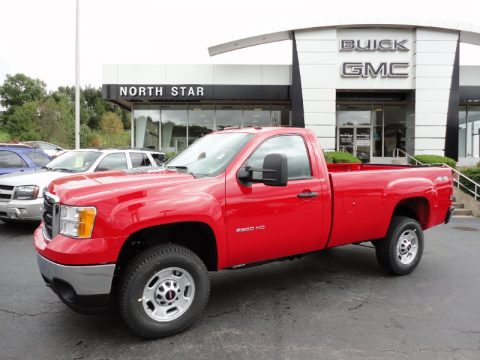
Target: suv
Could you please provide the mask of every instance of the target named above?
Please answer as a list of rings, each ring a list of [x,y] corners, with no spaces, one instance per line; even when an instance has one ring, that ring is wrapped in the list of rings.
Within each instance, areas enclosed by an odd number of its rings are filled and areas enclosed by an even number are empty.
[[[131,149],[127,150],[111,149],[106,150],[92,149],[84,149],[80,150],[71,150],[65,152],[35,172],[27,174],[13,174],[0,177],[0,220],[7,222],[30,221],[41,221],[43,198],[43,190],[53,180],[75,174],[114,170],[124,170],[141,167],[158,167],[157,162],[159,158],[164,159],[164,154],[159,152],[148,150],[149,151]]]
[[[66,150],[54,144],[42,141],[26,141],[22,144],[26,144],[34,148],[43,150],[45,153],[53,159],[65,151]]]
[[[0,175],[19,172],[32,171],[45,165],[52,160],[49,156],[41,150],[33,148],[29,145],[15,144],[0,144]],[[0,194],[0,201],[1,199],[1,192]]]

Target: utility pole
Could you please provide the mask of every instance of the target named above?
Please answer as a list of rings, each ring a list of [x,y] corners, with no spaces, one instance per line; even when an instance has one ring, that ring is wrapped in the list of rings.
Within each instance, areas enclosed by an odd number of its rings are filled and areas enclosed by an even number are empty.
[[[75,45],[75,149],[80,149],[80,73],[79,50],[79,20],[80,16],[79,5],[79,0],[76,0],[76,22]]]

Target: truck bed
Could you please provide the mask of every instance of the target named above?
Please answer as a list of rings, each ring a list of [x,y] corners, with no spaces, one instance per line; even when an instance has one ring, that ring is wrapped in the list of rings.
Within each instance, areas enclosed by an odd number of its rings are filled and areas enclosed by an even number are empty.
[[[337,246],[354,242],[383,238],[386,234],[394,209],[404,199],[408,198],[418,202],[418,208],[423,210],[418,215],[423,230],[443,222],[451,204],[450,197],[452,191],[451,172],[449,168],[438,166],[378,165],[362,164],[328,164],[328,168],[333,197],[332,202],[332,212],[333,216],[330,240],[328,246]]]
[[[352,163],[341,163],[337,164],[327,164],[328,171],[332,173],[333,172],[342,172],[359,171],[390,170],[396,170],[409,169],[413,167],[417,167],[419,166],[407,165],[403,165],[381,164],[374,164]]]

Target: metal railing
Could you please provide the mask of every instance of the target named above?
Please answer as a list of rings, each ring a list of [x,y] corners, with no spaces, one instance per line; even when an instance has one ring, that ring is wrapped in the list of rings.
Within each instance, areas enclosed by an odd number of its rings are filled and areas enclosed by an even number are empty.
[[[464,192],[469,193],[475,198],[473,199],[480,201],[480,184],[476,182],[472,179],[463,174],[459,171],[444,163],[430,164],[425,164],[415,158],[404,151],[398,148],[396,148],[393,153],[394,158],[404,157],[407,161],[407,163],[413,162],[416,166],[420,165],[427,166],[436,166],[440,165],[449,168],[452,172],[452,176],[454,183],[456,187],[463,190]],[[470,184],[470,187],[464,184],[463,182]],[[404,156],[400,156],[401,153]]]

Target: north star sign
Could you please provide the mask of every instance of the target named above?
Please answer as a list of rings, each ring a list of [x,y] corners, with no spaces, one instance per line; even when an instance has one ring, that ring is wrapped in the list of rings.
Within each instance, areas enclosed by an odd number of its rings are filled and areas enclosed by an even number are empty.
[[[375,64],[371,62],[343,62],[341,66],[341,76],[351,78],[375,78],[379,77],[386,78],[406,78],[409,76],[408,69],[411,65],[407,62],[381,62]],[[348,39],[340,41],[340,51],[376,52],[374,51],[389,52],[407,52],[411,50],[407,47],[408,39],[399,40],[385,39],[378,40],[374,39],[370,40],[359,40]]]
[[[165,95],[169,98],[174,98],[178,97],[182,98],[201,97],[205,97],[205,90],[203,86],[183,86],[145,85],[124,85],[126,86],[119,85],[119,96],[121,97],[136,98],[134,97],[145,98],[161,98]]]

